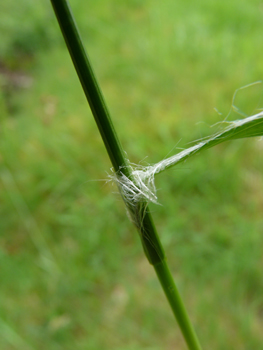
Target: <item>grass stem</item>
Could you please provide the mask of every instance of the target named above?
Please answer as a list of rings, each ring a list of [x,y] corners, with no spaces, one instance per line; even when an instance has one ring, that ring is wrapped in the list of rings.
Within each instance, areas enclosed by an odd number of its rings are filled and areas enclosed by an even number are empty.
[[[89,60],[84,48],[70,9],[67,0],[51,0],[58,21],[69,51],[86,96],[89,103],[114,169],[117,174],[121,170],[131,180],[133,180],[132,173],[127,159],[117,136],[107,108]],[[145,253],[149,261],[154,267],[166,295],[178,322],[190,350],[200,350],[201,348],[198,342],[192,326],[186,312],[165,260],[165,255],[150,213],[148,209],[147,203],[139,203],[138,212],[143,213],[140,226],[138,228]],[[129,211],[135,209],[128,206]]]
[[[185,339],[188,345],[189,349],[194,350],[201,350],[201,346],[199,343],[198,339],[192,326],[189,318],[178,290],[175,284],[171,274],[168,267],[166,260],[159,263],[154,265],[154,268],[165,293],[169,303],[179,325]]]

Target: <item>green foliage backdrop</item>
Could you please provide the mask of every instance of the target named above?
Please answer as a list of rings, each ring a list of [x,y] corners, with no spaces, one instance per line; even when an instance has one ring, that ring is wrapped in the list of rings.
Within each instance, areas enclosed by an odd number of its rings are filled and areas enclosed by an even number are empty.
[[[11,0],[0,5],[0,28],[2,35],[0,45],[0,219],[0,333],[4,350],[23,349],[107,349],[130,350],[185,349],[180,332],[176,332],[172,315],[152,270],[143,255],[137,234],[126,216],[124,207],[114,187],[102,181],[110,171],[109,161],[77,78],[48,1],[23,1],[17,10],[17,2]],[[123,2],[115,0],[84,1],[72,0],[71,4],[122,142],[132,162],[145,164],[157,162],[177,147],[184,147],[189,141],[211,134],[210,126],[227,117],[235,89],[263,78],[262,18],[263,8],[260,1],[144,1],[131,0]],[[223,144],[196,157],[157,178],[158,198],[162,205],[151,207],[175,277],[201,340],[204,349],[262,349],[263,306],[262,291],[262,234],[263,180],[262,142],[256,139]],[[262,105],[262,85],[255,85],[237,92],[235,103],[245,115],[255,114]],[[244,118],[232,112],[228,119]]]

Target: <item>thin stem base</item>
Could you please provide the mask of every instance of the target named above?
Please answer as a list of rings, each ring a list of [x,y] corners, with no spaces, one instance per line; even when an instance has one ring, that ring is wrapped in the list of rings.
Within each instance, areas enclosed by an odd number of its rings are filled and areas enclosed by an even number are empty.
[[[202,349],[195,332],[190,320],[188,316],[180,295],[178,290],[175,284],[167,264],[165,260],[159,263],[154,265],[154,268],[171,307],[175,317],[177,321],[190,350],[202,350]]]

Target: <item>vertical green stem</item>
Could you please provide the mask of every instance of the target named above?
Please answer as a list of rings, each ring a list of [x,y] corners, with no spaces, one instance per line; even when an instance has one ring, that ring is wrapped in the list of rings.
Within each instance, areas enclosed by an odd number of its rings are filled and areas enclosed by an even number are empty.
[[[119,141],[113,125],[107,108],[89,60],[84,48],[69,6],[67,0],[51,0],[58,21],[69,51],[76,70],[82,85],[85,94],[89,103],[111,161],[117,175],[120,170],[133,181],[132,173],[122,147]],[[184,307],[165,260],[165,255],[150,213],[145,203],[141,203],[140,208],[144,213],[141,226],[138,228],[145,253],[149,261],[154,267],[166,295],[190,350],[201,350],[200,346]],[[127,208],[134,211],[134,208]]]
[[[127,166],[127,162],[121,145],[119,141],[113,125],[105,102],[103,96],[96,79],[88,57],[83,46],[82,41],[68,3],[64,0],[51,0],[55,12],[62,32],[70,54],[87,99],[98,127],[113,166],[116,172],[118,173],[120,166],[124,166],[122,171],[128,173],[124,175],[130,176],[129,169]]]
[[[201,350],[201,346],[199,342],[189,318],[178,290],[175,284],[166,262],[164,259],[163,261],[159,263],[154,265],[154,268],[165,293],[169,303],[176,318],[181,330],[188,345],[189,349],[194,350]]]
[[[85,51],[70,8],[66,0],[51,0],[52,4],[65,40],[73,62],[83,88],[85,94],[89,103],[106,148],[116,173],[120,171],[125,174],[128,178],[132,179],[132,173],[122,147],[116,133],[113,125],[101,91],[96,79],[88,57]],[[143,220],[140,230],[140,235],[145,253],[151,264],[159,262],[164,258],[164,252],[150,214],[145,205],[143,210],[145,214]]]

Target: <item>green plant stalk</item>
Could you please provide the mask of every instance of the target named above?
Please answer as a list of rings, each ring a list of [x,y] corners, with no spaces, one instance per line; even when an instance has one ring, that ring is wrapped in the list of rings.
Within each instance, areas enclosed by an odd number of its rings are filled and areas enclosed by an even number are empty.
[[[154,268],[170,305],[175,317],[176,318],[184,337],[188,345],[189,349],[201,350],[202,349],[198,339],[192,325],[178,290],[174,282],[173,278],[167,265],[166,259],[161,262],[154,265]]]
[[[116,133],[103,97],[84,48],[70,9],[68,2],[65,0],[51,0],[52,5],[68,48],[73,62],[98,127],[116,174],[121,170],[129,179],[133,180],[132,172]],[[142,223],[138,229],[145,253],[149,261],[154,267],[166,295],[190,350],[201,350],[200,346],[190,321],[188,317],[168,267],[166,263],[164,251],[155,228],[151,215],[148,209],[147,203],[140,203],[143,212]]]
[[[120,171],[129,178],[132,179],[132,172],[127,159],[124,154],[123,149],[119,141],[113,125],[107,108],[89,60],[84,48],[79,34],[70,8],[66,0],[51,0],[55,12],[74,65],[82,85],[83,89],[91,108],[93,114],[116,174]],[[152,219],[146,204],[144,204],[144,208],[140,210],[145,213],[141,227],[141,238],[144,250],[151,264],[159,263],[164,257],[164,252],[158,236]]]

